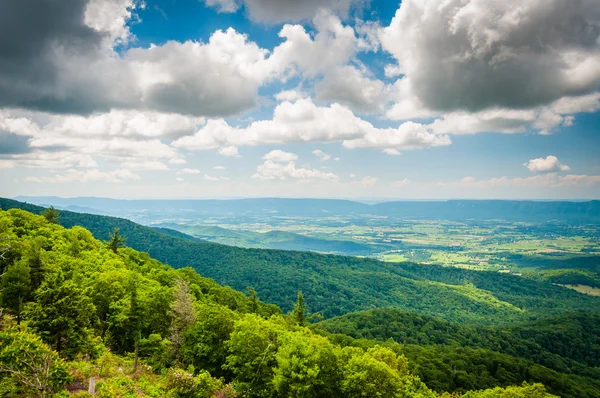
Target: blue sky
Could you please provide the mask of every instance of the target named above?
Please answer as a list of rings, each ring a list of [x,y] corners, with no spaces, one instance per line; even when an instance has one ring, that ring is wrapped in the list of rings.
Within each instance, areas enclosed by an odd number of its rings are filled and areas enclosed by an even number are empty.
[[[0,67],[0,164],[4,195],[105,196],[123,198],[178,198],[270,196],[414,199],[419,198],[497,198],[554,199],[600,198],[600,4],[596,1],[572,2],[455,0],[406,0],[402,4],[379,0],[145,0],[72,0],[63,7],[48,7],[47,2],[6,1],[0,10],[15,17],[0,28],[4,62]]]

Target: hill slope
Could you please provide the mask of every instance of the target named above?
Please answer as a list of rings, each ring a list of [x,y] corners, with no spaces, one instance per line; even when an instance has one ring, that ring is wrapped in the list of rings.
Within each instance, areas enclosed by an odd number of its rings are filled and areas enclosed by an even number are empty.
[[[88,229],[99,239],[106,239],[116,226],[120,228],[130,247],[144,252],[176,268],[190,266],[203,275],[239,290],[252,286],[265,301],[279,305],[286,311],[291,309],[299,290],[305,293],[310,311],[322,313],[326,318],[366,309],[391,306],[441,318],[450,321],[464,323],[493,324],[527,320],[533,317],[548,316],[578,311],[600,312],[600,298],[587,296],[546,282],[488,272],[476,272],[433,266],[387,263],[374,260],[312,253],[275,250],[245,249],[175,237],[124,219],[63,211],[59,222],[66,227],[81,225]],[[43,208],[7,199],[0,199],[0,207],[5,209],[15,207],[39,213]]]

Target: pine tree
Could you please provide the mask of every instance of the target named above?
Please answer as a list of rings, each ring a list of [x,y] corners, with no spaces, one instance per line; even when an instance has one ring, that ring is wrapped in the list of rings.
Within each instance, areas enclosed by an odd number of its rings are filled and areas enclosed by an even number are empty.
[[[26,305],[24,313],[25,318],[29,320],[29,326],[37,330],[45,342],[53,347],[58,352],[69,351],[67,355],[80,350],[87,343],[87,328],[91,326],[91,320],[95,316],[96,310],[90,298],[71,280],[66,280],[61,272],[52,272],[47,275],[43,283],[34,294],[34,301]]]
[[[247,290],[250,295],[250,312],[257,314],[258,314],[259,310],[258,299],[257,292],[251,287],[247,287]]]
[[[304,299],[303,295],[301,291],[298,291],[297,301],[294,306],[293,314],[293,318],[298,325],[304,325],[306,322],[306,317],[305,313],[306,311],[306,307],[304,303]]]
[[[124,246],[124,242],[127,241],[125,237],[120,236],[120,230],[119,228],[115,228],[113,233],[109,235],[109,241],[105,245],[115,253],[118,253],[119,248]]]
[[[60,212],[52,206],[50,206],[50,207],[44,210],[41,214],[42,216],[46,218],[47,221],[54,224],[58,224],[58,221],[60,217]]]
[[[21,321],[21,315],[24,304],[29,298],[31,291],[30,269],[26,262],[22,260],[7,267],[6,273],[2,276],[2,305],[10,309],[15,316],[19,325]]]

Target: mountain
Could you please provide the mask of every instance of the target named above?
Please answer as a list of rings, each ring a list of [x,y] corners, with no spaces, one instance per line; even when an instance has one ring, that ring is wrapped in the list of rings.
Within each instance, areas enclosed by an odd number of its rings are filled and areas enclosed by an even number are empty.
[[[189,216],[193,214],[210,215],[226,215],[279,214],[291,216],[308,216],[313,217],[351,215],[371,215],[407,218],[458,220],[478,219],[483,220],[497,219],[527,222],[544,222],[555,220],[571,223],[589,223],[600,222],[600,201],[528,201],[506,200],[458,200],[436,201],[394,201],[375,204],[367,204],[347,200],[327,199],[293,199],[271,198],[216,200],[125,200],[89,197],[73,198],[19,196],[16,200],[42,205],[50,205],[64,207],[72,205],[87,207],[113,215],[120,216],[133,213],[140,215],[156,213],[178,216]]]
[[[314,251],[325,253],[335,253],[349,255],[369,255],[384,250],[383,245],[365,244],[345,240],[321,239],[284,231],[270,231],[262,233],[249,231],[232,230],[216,226],[194,225],[182,225],[170,223],[161,223],[154,226],[170,228],[201,239],[223,244],[247,248],[266,248],[286,250]]]
[[[372,308],[393,307],[408,310],[458,323],[497,324],[522,321],[574,312],[600,312],[600,298],[584,295],[548,282],[511,275],[405,263],[386,263],[371,259],[279,250],[245,249],[175,236],[119,218],[62,211],[60,223],[68,228],[79,224],[88,229],[99,239],[107,239],[114,228],[119,228],[127,240],[127,245],[137,250],[147,252],[153,257],[176,268],[191,266],[202,275],[239,290],[252,286],[266,302],[277,304],[285,311],[292,309],[298,290],[305,294],[310,311],[319,312],[326,318]],[[38,213],[44,208],[8,199],[0,199],[0,208],[19,208]]]
[[[249,397],[296,396],[356,398],[366,396],[435,398],[445,391],[443,397],[480,398],[507,396],[518,398],[553,398],[539,382],[545,382],[549,392],[568,398],[593,398],[600,387],[592,367],[586,376],[553,370],[527,360],[488,350],[456,346],[403,345],[338,335],[325,335],[306,323],[306,310],[299,295],[294,311],[284,317],[276,306],[263,303],[250,291],[248,296],[204,278],[189,268],[175,270],[134,249],[105,244],[95,239],[89,231],[79,226],[68,229],[25,211],[14,209],[0,212],[0,234],[5,244],[0,261],[1,282],[0,301],[4,310],[0,332],[0,390],[5,397],[66,396],[86,394],[90,377],[96,378],[97,396],[196,396]],[[62,217],[74,221],[76,213],[63,212]],[[175,238],[180,243],[194,240]]]

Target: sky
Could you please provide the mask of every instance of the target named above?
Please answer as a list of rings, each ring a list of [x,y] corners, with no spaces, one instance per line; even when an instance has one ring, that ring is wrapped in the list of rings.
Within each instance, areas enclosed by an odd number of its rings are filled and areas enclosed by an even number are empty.
[[[596,0],[388,0],[116,0],[2,0],[0,8],[0,196],[98,196],[118,198],[163,198],[304,197],[413,199],[478,198],[513,199],[600,199],[600,3]]]

